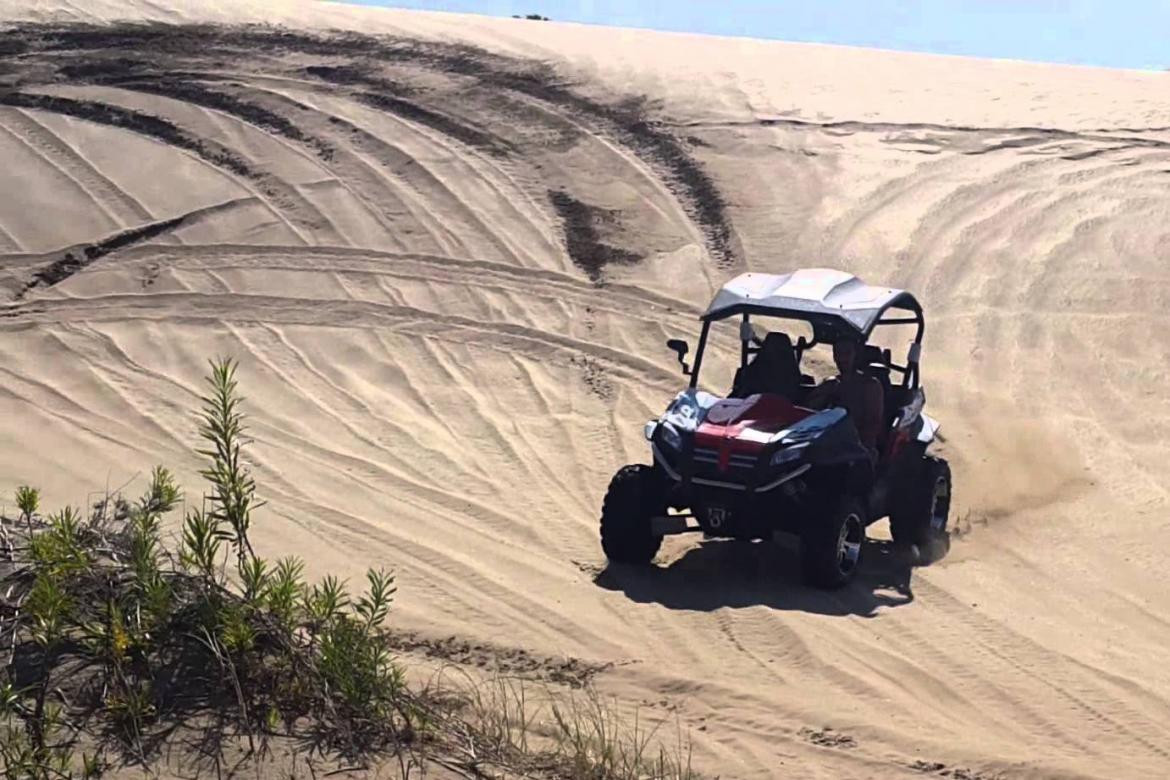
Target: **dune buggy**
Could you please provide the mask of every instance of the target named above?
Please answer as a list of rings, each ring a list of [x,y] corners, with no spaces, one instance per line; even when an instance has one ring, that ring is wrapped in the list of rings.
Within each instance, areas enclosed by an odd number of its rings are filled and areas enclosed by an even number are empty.
[[[925,413],[919,363],[924,329],[923,311],[914,296],[902,290],[868,286],[855,276],[835,270],[807,269],[785,274],[744,273],[724,285],[701,318],[702,327],[692,367],[687,365],[688,343],[677,339],[668,340],[690,382],[660,417],[644,426],[654,463],[623,466],[611,479],[601,512],[601,543],[608,560],[625,563],[650,563],[666,535],[700,531],[708,537],[753,540],[794,537],[799,543],[804,581],[817,587],[838,588],[852,579],[860,565],[867,526],[888,515],[894,541],[929,553],[946,540],[952,476],[947,461],[928,453],[940,425]],[[848,338],[861,346],[856,368],[878,380],[882,389],[882,424],[876,447],[865,448],[847,410],[840,406],[819,410],[802,405],[817,383],[800,365],[810,349]],[[739,318],[739,368],[732,391],[722,398],[697,388],[711,327],[729,318]],[[892,362],[891,351],[867,343],[874,329],[897,324],[915,331],[903,366]],[[757,322],[800,321],[805,332],[795,343],[784,329],[772,329],[761,338]]]

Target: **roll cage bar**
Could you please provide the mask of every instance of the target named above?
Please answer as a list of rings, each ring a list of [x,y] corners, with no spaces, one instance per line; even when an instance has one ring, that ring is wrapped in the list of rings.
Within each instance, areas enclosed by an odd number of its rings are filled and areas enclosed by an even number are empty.
[[[798,362],[802,359],[804,352],[817,345],[834,343],[842,338],[847,338],[865,343],[876,327],[886,325],[916,325],[916,332],[908,352],[905,366],[890,361],[888,350],[883,351],[883,361],[889,369],[902,375],[902,388],[917,389],[920,381],[919,359],[925,330],[924,316],[920,305],[912,295],[904,292],[882,307],[863,331],[839,315],[795,309],[785,309],[767,306],[744,305],[727,308],[701,317],[702,327],[693,366],[690,370],[690,388],[696,388],[710,328],[713,323],[741,315],[743,324],[749,324],[753,314],[769,318],[808,322],[813,328],[813,340],[808,342],[802,335],[795,345]],[[741,340],[741,368],[747,364],[749,356],[756,351],[747,340]],[[906,312],[909,316],[886,317],[890,313]]]

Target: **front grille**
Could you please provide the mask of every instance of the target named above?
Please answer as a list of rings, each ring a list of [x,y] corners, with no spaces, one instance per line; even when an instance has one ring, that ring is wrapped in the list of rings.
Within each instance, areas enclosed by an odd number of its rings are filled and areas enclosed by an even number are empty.
[[[719,461],[719,454],[717,450],[710,448],[695,448],[693,457],[697,467],[712,466],[717,472]],[[729,456],[728,464],[729,468],[749,470],[754,468],[757,462],[757,455],[733,454]]]

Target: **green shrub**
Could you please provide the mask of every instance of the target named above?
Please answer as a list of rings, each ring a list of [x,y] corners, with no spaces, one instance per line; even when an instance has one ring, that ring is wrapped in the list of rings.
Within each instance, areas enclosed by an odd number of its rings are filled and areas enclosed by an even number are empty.
[[[76,729],[48,695],[63,683],[61,660],[68,658],[96,693],[96,705],[69,713],[91,731],[116,735],[122,750],[146,765],[148,738],[167,731],[157,720],[176,706],[175,671],[180,661],[197,674],[190,682],[204,698],[208,691],[229,691],[231,704],[214,698],[254,748],[253,735],[307,718],[321,743],[352,756],[421,743],[438,725],[501,762],[523,762],[537,717],[524,694],[500,699],[470,720],[458,720],[456,700],[412,692],[390,652],[385,628],[397,589],[392,571],[368,570],[365,590],[352,597],[343,581],[331,575],[312,585],[304,582],[304,561],[289,556],[272,563],[256,555],[248,538],[253,511],[262,506],[245,460],[245,424],[233,360],[213,361],[200,417],[201,454],[206,457],[207,509],[193,508],[182,518],[177,556],[171,557],[162,540],[163,519],[183,500],[173,473],[156,466],[141,497],[133,503],[107,495],[87,522],[70,506],[35,525],[40,495],[27,485],[17,490],[17,503],[27,527],[27,555],[2,582],[17,609],[9,658],[22,657],[32,677],[17,688],[14,661],[0,687],[0,755],[8,778],[92,777],[103,770],[100,754],[75,754]],[[540,760],[559,774],[582,778],[691,777],[659,753],[655,762],[648,752],[651,733],[637,727],[626,736],[611,710],[575,700],[551,706],[553,730],[544,732]],[[226,577],[225,565],[234,556],[236,578]],[[466,765],[471,772],[481,760],[473,756]]]
[[[244,414],[239,410],[243,399],[238,395],[238,383],[235,377],[236,363],[230,357],[211,362],[211,374],[206,380],[212,391],[203,398],[201,436],[209,446],[197,451],[210,459],[210,465],[201,473],[210,484],[211,492],[208,499],[212,506],[210,514],[218,527],[226,525],[237,554],[238,566],[242,570],[247,556],[255,557],[248,536],[252,511],[263,505],[255,500],[255,483],[242,459],[242,449],[245,443]]]
[[[80,515],[73,507],[67,507],[49,518],[48,527],[39,533],[32,535],[29,540],[30,553],[39,573],[64,577],[68,577],[86,569],[92,560],[83,543]]]
[[[23,485],[17,488],[15,499],[18,508],[21,513],[20,519],[26,523],[31,523],[32,519],[39,507],[39,490],[27,485]]]

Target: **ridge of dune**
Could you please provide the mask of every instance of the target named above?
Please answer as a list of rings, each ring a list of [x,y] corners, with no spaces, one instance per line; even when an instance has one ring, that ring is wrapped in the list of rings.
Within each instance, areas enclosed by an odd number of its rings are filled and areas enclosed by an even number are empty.
[[[1037,126],[1081,130],[1129,128],[1138,131],[1166,131],[1170,73],[869,49],[858,47],[607,27],[551,21],[534,25],[524,20],[465,14],[349,5],[338,2],[290,2],[286,0],[180,0],[163,4],[146,0],[96,0],[84,3],[57,1],[36,4],[0,0],[0,19],[45,22],[109,23],[123,20],[192,24],[265,24],[312,30],[344,30],[454,42],[467,41],[495,52],[558,63],[578,82],[600,81],[607,91],[654,95],[687,122],[715,122],[765,118],[798,118],[813,122],[848,120],[910,124],[931,121],[959,127],[1003,128]]]
[[[162,462],[193,476],[191,407],[208,357],[239,356],[266,506],[253,540],[263,552],[304,555],[311,574],[392,565],[402,587],[394,618],[404,630],[597,664],[600,688],[681,724],[694,740],[698,767],[724,777],[1146,778],[1170,773],[1170,608],[1159,554],[1170,540],[1170,407],[1165,396],[1170,362],[1170,95],[1163,75],[325,5],[270,2],[163,3],[131,1],[0,3],[0,420],[0,491],[38,483],[50,504],[79,503]],[[955,472],[954,543],[943,562],[913,570],[883,545],[884,522],[857,583],[838,593],[800,587],[789,550],[671,538],[649,572],[606,567],[596,538],[600,498],[618,466],[648,459],[640,429],[683,384],[664,339],[697,333],[697,314],[731,274],[823,265],[915,291],[926,306],[925,386]],[[730,378],[733,350],[720,341],[703,375]]]

